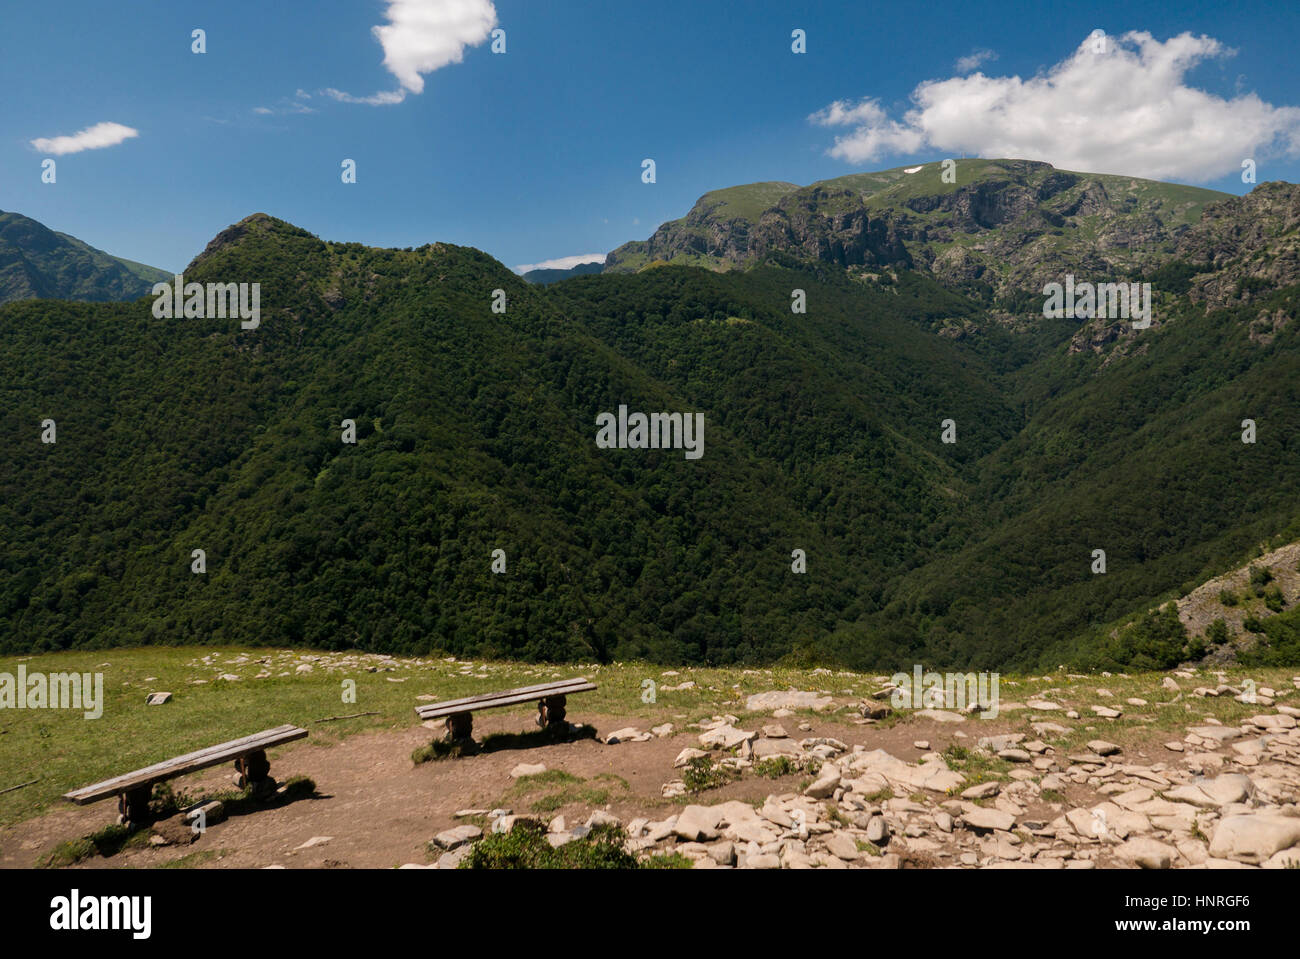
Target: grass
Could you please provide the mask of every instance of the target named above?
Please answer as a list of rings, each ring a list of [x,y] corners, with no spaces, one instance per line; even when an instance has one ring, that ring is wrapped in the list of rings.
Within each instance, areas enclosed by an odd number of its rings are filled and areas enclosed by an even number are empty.
[[[448,662],[437,656],[402,658],[315,650],[194,646],[85,650],[0,658],[0,671],[14,675],[20,663],[30,671],[102,673],[103,716],[92,721],[71,710],[0,710],[0,790],[35,779],[36,784],[0,795],[0,825],[18,822],[48,811],[65,792],[187,752],[285,723],[309,729],[310,739],[272,752],[272,774],[293,771],[293,752],[325,747],[363,731],[412,728],[418,695],[449,699],[583,675],[595,682],[599,689],[569,698],[568,714],[575,723],[585,716],[618,716],[620,725],[652,726],[669,720],[682,730],[690,722],[729,712],[740,717],[746,695],[773,689],[828,689],[843,701],[842,689],[860,698],[880,687],[871,675],[840,670],[814,674],[810,668],[681,668],[678,676],[664,677],[664,667],[642,663],[554,665],[488,661]],[[1229,724],[1263,710],[1224,698],[1191,698],[1193,686],[1218,684],[1215,676],[1201,671],[1194,680],[1179,679],[1184,701],[1162,708],[1158,703],[1173,696],[1159,688],[1163,673],[1074,677],[1060,671],[1046,676],[1002,676],[1002,696],[1021,700],[1046,694],[1065,708],[1077,708],[1086,720],[1072,724],[1057,714],[1038,715],[1076,728],[1052,744],[1071,750],[1096,737],[1123,744],[1132,733],[1184,728],[1210,716]],[[520,733],[485,737],[481,749],[534,743],[536,706],[532,703],[493,712],[516,723]],[[1299,695],[1291,683],[1295,668],[1233,668],[1224,670],[1229,684],[1247,678],[1290,694],[1279,701],[1295,705]],[[695,689],[659,693],[651,704],[641,699],[644,679],[672,685],[693,679]],[[1094,703],[1118,704],[1125,714],[1117,721],[1092,720],[1087,706]],[[147,692],[172,691],[174,700],[162,706],[145,706]],[[356,681],[355,702],[341,702],[342,680]],[[376,715],[317,724],[321,718],[373,710]],[[1149,699],[1147,708],[1124,705],[1128,695]],[[1096,698],[1098,685],[1113,690],[1114,700]],[[843,720],[853,715],[848,709],[819,718]],[[240,681],[217,680],[224,672],[241,675]],[[895,722],[910,722],[910,714],[895,713]],[[1006,715],[1018,723],[1029,711]],[[295,672],[303,663],[314,667],[310,673]]]
[[[499,805],[503,807],[535,795],[539,792],[545,793],[531,802],[530,809],[536,813],[552,813],[567,805],[578,804],[594,807],[604,806],[610,802],[614,791],[625,795],[630,789],[629,782],[613,773],[601,773],[587,780],[560,770],[548,770],[541,773],[520,777],[505,795]]]
[[[953,743],[944,750],[943,755],[950,769],[961,773],[967,778],[965,782],[950,792],[955,794],[981,783],[991,781],[1005,782],[1010,779],[1009,773],[1015,764],[979,750],[972,749]]]
[[[128,826],[113,824],[83,838],[61,842],[54,849],[39,865],[44,868],[59,868],[73,865],[97,855],[109,857],[128,847],[140,848],[147,844],[148,830],[131,831]]]
[[[754,773],[765,778],[774,779],[800,771],[801,766],[788,756],[775,756],[757,762],[753,767]]]
[[[641,861],[641,868],[650,869],[693,869],[693,863],[690,858],[679,852],[672,853],[662,853],[649,856]]]

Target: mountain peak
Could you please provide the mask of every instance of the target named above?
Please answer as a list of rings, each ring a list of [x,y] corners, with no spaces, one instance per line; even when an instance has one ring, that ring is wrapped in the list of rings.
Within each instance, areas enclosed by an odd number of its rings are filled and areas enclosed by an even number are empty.
[[[242,248],[250,246],[260,249],[267,245],[308,241],[323,250],[324,244],[313,234],[286,221],[262,212],[256,212],[245,217],[218,233],[192,261],[186,268],[186,273],[222,261]]]

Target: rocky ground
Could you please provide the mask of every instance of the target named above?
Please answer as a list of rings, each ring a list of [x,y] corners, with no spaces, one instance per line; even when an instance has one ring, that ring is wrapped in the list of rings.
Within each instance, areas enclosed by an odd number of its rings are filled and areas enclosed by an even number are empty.
[[[698,868],[900,868],[905,867],[1092,869],[1100,867],[1181,868],[1300,868],[1300,708],[1279,703],[1275,689],[1247,691],[1224,684],[1190,690],[1191,697],[1232,696],[1261,710],[1236,726],[1209,719],[1188,725],[1183,736],[1163,744],[1169,758],[1156,762],[1131,762],[1120,745],[1099,738],[1064,754],[1046,742],[1069,729],[1051,716],[1079,721],[1080,714],[1043,698],[1001,708],[1023,713],[1030,731],[967,738],[970,746],[949,749],[948,755],[1000,761],[1011,766],[1004,780],[989,778],[972,783],[924,740],[912,744],[923,753],[916,762],[823,735],[794,739],[778,721],[754,730],[738,729],[736,716],[719,716],[699,724],[698,746],[683,749],[673,764],[745,772],[780,759],[815,772],[814,780],[797,792],[770,793],[760,800],[692,804],[665,818],[638,816],[625,822],[599,809],[576,827],[559,815],[549,823],[552,845],[567,843],[599,823],[618,823],[628,830],[630,851],[680,853]],[[434,865],[443,869],[457,865],[483,830],[470,824],[440,833],[434,842],[448,850]],[[830,703],[813,693],[794,692],[750,696],[749,711],[774,706],[773,718],[787,720],[795,715],[788,707]],[[671,725],[647,732],[627,727],[605,737],[614,746],[673,734]],[[502,810],[462,810],[464,816],[496,815],[492,828],[508,829],[516,817]],[[920,710],[924,717],[947,725],[968,722],[959,712]],[[1103,720],[1120,718],[1123,709],[1098,703],[1090,712]],[[662,787],[665,798],[685,795],[688,783],[676,778]],[[886,713],[874,700],[864,705],[863,725]],[[1172,676],[1164,684],[1176,703],[1184,694]],[[1091,795],[1089,802],[1060,801],[1075,793]],[[541,775],[542,766],[514,770],[519,775]]]
[[[996,716],[942,702],[925,709],[900,704],[888,677],[833,670],[716,669],[652,671],[644,663],[582,667],[600,688],[569,700],[569,719],[588,727],[565,742],[532,735],[532,705],[475,714],[477,750],[459,758],[413,763],[413,753],[444,733],[440,723],[413,721],[413,704],[543,681],[573,672],[542,666],[290,651],[193,653],[120,652],[105,667],[121,697],[122,731],[60,715],[47,741],[86,751],[51,784],[40,782],[5,798],[45,789],[51,795],[179,751],[179,742],[209,743],[239,705],[248,729],[289,721],[311,726],[312,737],[273,752],[272,775],[310,777],[315,791],[209,810],[208,829],[196,836],[183,816],[171,816],[119,850],[76,858],[75,868],[168,867],[262,868],[453,867],[486,835],[525,817],[543,822],[553,845],[568,843],[603,822],[622,825],[630,852],[702,868],[1300,868],[1300,679],[1289,670],[1185,669],[1168,674],[1003,676]],[[0,828],[0,867],[54,863],[70,842],[102,831],[113,819],[112,802],[77,807],[34,797],[30,811]],[[230,770],[213,768],[172,783],[192,803],[230,792]],[[24,765],[23,724],[3,729],[10,782],[34,778]],[[338,703],[339,678],[356,676],[360,703]],[[134,756],[123,750],[152,728],[154,738]],[[177,692],[160,705],[147,705],[160,688]]]

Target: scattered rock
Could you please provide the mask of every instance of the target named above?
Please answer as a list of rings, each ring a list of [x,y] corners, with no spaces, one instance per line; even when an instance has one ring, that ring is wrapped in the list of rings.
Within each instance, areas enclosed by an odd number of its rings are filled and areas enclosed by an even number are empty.
[[[1277,853],[1289,849],[1300,841],[1300,817],[1271,814],[1225,816],[1216,829],[1208,852],[1211,857],[1233,860],[1255,865],[1261,864]]]
[[[1147,837],[1138,837],[1126,840],[1115,849],[1115,856],[1119,859],[1145,869],[1169,869],[1178,852],[1173,847]]]
[[[810,709],[825,708],[833,703],[833,697],[823,696],[815,692],[790,690],[786,691],[770,691],[749,696],[746,702],[746,710],[750,712],[768,711],[778,709]]]

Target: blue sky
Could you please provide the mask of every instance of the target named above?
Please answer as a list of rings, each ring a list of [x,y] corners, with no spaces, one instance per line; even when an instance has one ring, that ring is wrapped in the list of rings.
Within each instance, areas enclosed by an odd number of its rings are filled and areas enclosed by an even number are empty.
[[[317,0],[310,2],[11,2],[0,13],[0,209],[17,211],[120,256],[179,271],[219,230],[253,212],[268,212],[330,239],[396,247],[443,241],[480,247],[511,267],[609,250],[679,215],[709,189],[759,180],[798,182],[964,155],[1025,156],[1067,168],[1153,176],[1241,193],[1240,160],[1255,158],[1259,180],[1300,178],[1300,94],[1293,43],[1300,34],[1300,3],[1099,3],[1074,11],[1049,3],[893,3],[568,0]],[[57,162],[57,183],[41,183],[41,162],[51,156]],[[344,158],[357,161],[357,183],[339,180]],[[491,53],[491,28],[505,30],[506,53]],[[642,159],[656,160],[656,183],[641,182]],[[206,30],[206,54],[190,52],[195,28]],[[795,28],[806,30],[807,53],[790,51]],[[1104,52],[1087,46],[1096,28],[1109,35]]]

